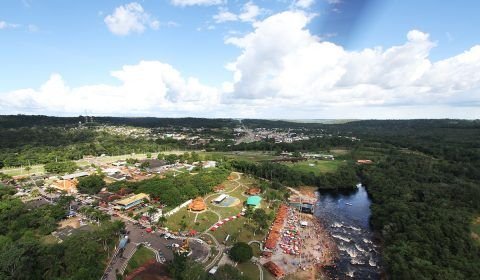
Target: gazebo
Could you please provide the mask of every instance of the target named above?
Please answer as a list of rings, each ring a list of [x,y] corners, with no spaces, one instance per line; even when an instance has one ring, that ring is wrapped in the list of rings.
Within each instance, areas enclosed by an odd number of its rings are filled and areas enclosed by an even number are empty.
[[[261,193],[261,189],[259,188],[254,187],[250,188],[245,192],[249,195],[257,195]]]
[[[202,197],[198,197],[195,199],[189,204],[188,209],[192,211],[202,211],[206,209],[206,205]]]

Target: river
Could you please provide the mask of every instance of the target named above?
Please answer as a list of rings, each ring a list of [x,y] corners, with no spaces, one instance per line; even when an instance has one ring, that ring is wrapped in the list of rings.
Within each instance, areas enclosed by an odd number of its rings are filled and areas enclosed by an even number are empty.
[[[370,213],[370,200],[364,187],[359,184],[357,190],[344,193],[321,192],[315,210],[315,214],[330,232],[336,243],[339,249],[340,254],[339,259],[336,264],[336,269],[329,272],[334,278],[343,279],[379,279],[381,274],[379,247],[374,241],[374,236],[371,228],[369,224]]]

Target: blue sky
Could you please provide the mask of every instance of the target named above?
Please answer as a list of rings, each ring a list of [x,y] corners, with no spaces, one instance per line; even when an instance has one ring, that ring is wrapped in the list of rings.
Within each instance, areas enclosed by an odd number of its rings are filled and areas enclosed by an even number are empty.
[[[452,117],[479,118],[479,77],[478,50],[472,51],[465,59],[452,59],[479,44],[480,20],[475,13],[480,7],[478,1],[342,0],[256,1],[194,0],[94,1],[9,0],[0,2],[0,66],[0,113],[37,113],[61,115],[74,115],[87,110],[97,114],[116,115],[201,116],[296,118],[309,117],[319,118]],[[356,72],[360,61],[373,61],[372,68],[393,74],[382,77],[364,77]],[[456,77],[442,87],[433,82],[440,77],[451,77],[443,65],[451,62],[451,68],[465,69],[467,80]],[[120,101],[135,97],[139,92],[149,92],[136,97],[149,101],[144,103],[138,102],[132,110]],[[108,100],[109,95],[118,110],[91,105],[95,100]],[[297,69],[304,71],[299,79],[286,83],[283,77]],[[308,54],[319,64],[318,69],[299,62]],[[123,80],[111,73],[124,69]],[[315,80],[314,76],[322,73],[330,78]],[[283,40],[290,50],[274,45]],[[131,12],[125,19],[121,17],[121,9]],[[375,55],[361,54],[366,50],[377,50]],[[404,46],[405,50],[396,53],[396,46]],[[339,57],[330,63],[324,62],[335,55]],[[129,65],[136,69],[127,72],[124,67]],[[299,23],[291,29],[288,21]],[[129,15],[138,17],[132,24]],[[142,76],[151,79],[142,84]],[[77,107],[63,103],[76,102]],[[86,97],[90,103],[80,104]],[[55,110],[48,103],[55,103]],[[289,45],[292,40],[300,42]],[[388,56],[390,50],[396,55]],[[354,107],[358,114],[351,113]]]

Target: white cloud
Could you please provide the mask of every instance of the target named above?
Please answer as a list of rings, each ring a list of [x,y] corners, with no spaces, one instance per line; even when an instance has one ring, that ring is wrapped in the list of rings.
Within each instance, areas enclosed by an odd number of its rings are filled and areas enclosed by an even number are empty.
[[[216,23],[219,23],[231,21],[236,21],[238,20],[238,16],[235,14],[228,11],[228,9],[224,8],[220,8],[217,14],[213,16],[213,20],[214,19]]]
[[[219,23],[231,21],[254,22],[257,20],[255,19],[266,12],[261,8],[253,3],[254,2],[249,1],[242,6],[241,11],[237,14],[230,12],[227,8],[221,7],[216,15],[213,16],[214,22]]]
[[[448,105],[461,99],[463,104],[480,104],[480,46],[476,46],[469,51],[451,58],[433,63],[428,58],[430,51],[436,44],[429,39],[428,34],[414,29],[407,34],[407,43],[386,49],[378,48],[369,48],[359,51],[348,51],[337,45],[320,39],[309,32],[306,27],[310,20],[309,15],[302,12],[287,11],[272,16],[261,22],[256,23],[254,31],[242,37],[227,38],[226,43],[238,46],[243,53],[226,67],[233,72],[233,82],[229,85],[222,85],[227,92],[224,96],[224,102],[249,104],[267,109],[269,104],[276,108],[296,107],[302,110],[330,107],[346,108],[378,106],[429,105]]]
[[[128,65],[117,71],[113,71],[111,75],[119,81],[120,85],[116,86],[101,84],[89,85],[72,88],[68,87],[65,82],[59,74],[52,74],[48,81],[43,84],[39,89],[23,89],[14,91],[1,96],[0,103],[3,113],[28,112],[32,113],[39,112],[48,112],[78,114],[87,109],[97,114],[150,115],[155,112],[156,116],[173,112],[198,112],[212,110],[218,103],[218,93],[217,89],[201,84],[197,78],[183,78],[179,71],[169,65],[156,61],[142,61],[136,65]]]
[[[143,33],[147,25],[151,28],[155,30],[160,27],[160,23],[157,19],[152,19],[150,15],[146,12],[140,4],[136,2],[131,3],[127,4],[116,7],[112,15],[107,15],[104,19],[104,21],[110,31],[116,35],[123,36],[133,33]]]
[[[248,22],[254,22],[258,16],[262,14],[262,9],[260,8],[252,2],[248,2],[243,6],[242,11],[238,16],[241,21]]]
[[[183,6],[181,7],[188,6],[196,6],[194,5],[202,6],[206,6],[219,5],[224,3],[224,1],[222,0],[171,0],[171,3],[176,6]]]
[[[12,28],[16,28],[21,26],[19,24],[11,23],[4,21],[0,20],[0,30],[5,29]]]
[[[310,8],[315,2],[315,0],[296,0],[294,4],[297,7],[305,9]]]
[[[229,38],[224,42],[237,46],[241,52],[227,67],[234,77],[214,87],[203,85],[199,79],[192,77],[187,78],[170,65],[157,61],[143,61],[138,64],[125,66],[120,70],[112,72],[112,76],[119,81],[118,85],[96,84],[70,88],[58,73],[53,75],[38,89],[22,89],[0,94],[0,113],[81,114],[86,109],[97,114],[125,115],[239,117],[300,118],[408,118],[445,117],[480,118],[480,44],[462,53],[439,61],[432,61],[429,57],[431,49],[436,46],[427,33],[417,30],[408,31],[405,43],[396,46],[367,48],[362,50],[351,51],[313,35],[306,27],[311,19],[311,14],[299,11],[286,11],[253,23],[253,31],[245,35]]]

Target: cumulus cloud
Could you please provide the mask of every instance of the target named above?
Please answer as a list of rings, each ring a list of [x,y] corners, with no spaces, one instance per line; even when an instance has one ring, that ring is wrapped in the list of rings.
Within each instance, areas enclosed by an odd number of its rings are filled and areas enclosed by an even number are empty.
[[[480,46],[476,46],[469,51],[451,58],[433,63],[428,58],[430,51],[436,44],[430,40],[429,35],[417,30],[408,31],[406,43],[386,49],[380,47],[354,51],[348,51],[341,47],[312,35],[306,27],[310,20],[309,15],[303,12],[287,11],[272,16],[255,24],[255,30],[245,36],[228,38],[225,42],[241,48],[242,54],[226,67],[233,72],[233,82],[223,88],[229,89],[224,97],[226,102],[246,102],[252,104],[272,103],[278,106],[297,104],[306,107],[321,108],[327,106],[395,106],[427,104],[450,104],[455,98],[468,99],[473,104],[478,103],[480,99]]]
[[[28,112],[32,113],[45,112],[52,112],[63,114],[67,112],[72,114],[81,113],[86,109],[96,114],[131,115],[161,115],[168,112],[198,112],[214,108],[218,103],[218,90],[202,84],[198,79],[190,77],[186,78],[170,65],[156,61],[142,61],[138,64],[125,66],[120,70],[114,71],[110,74],[119,81],[120,85],[116,86],[104,84],[87,85],[73,88],[69,87],[59,74],[52,74],[48,80],[38,89],[21,89],[0,96],[0,107],[4,109],[4,113]]]
[[[254,2],[249,1],[243,5],[241,11],[237,14],[230,12],[228,8],[220,7],[218,13],[212,16],[216,23],[219,23],[231,21],[254,22],[255,22],[257,17],[265,13],[264,9],[261,8],[253,3]]]
[[[38,89],[23,89],[0,94],[0,107],[3,113],[82,113],[86,109],[97,114],[128,115],[240,117],[301,118],[348,118],[475,117],[480,119],[480,45],[475,46],[460,54],[438,61],[432,61],[429,57],[431,49],[437,45],[427,33],[417,30],[408,32],[404,43],[396,46],[366,48],[361,50],[351,51],[312,34],[306,27],[312,19],[310,14],[298,10],[279,13],[253,23],[253,31],[243,36],[226,38],[225,43],[238,47],[240,54],[226,66],[233,78],[213,87],[205,85],[197,78],[184,76],[171,65],[156,61],[143,61],[135,65],[128,65],[110,74],[119,81],[119,85],[97,84],[71,88],[58,74],[54,74]]]
[[[171,0],[171,3],[176,6],[196,6],[194,5],[202,6],[206,6],[219,5],[224,3],[224,1],[222,0]]]
[[[143,33],[147,26],[155,30],[160,27],[160,22],[157,20],[152,18],[151,15],[144,11],[143,7],[139,3],[135,2],[131,2],[131,3],[123,5],[116,8],[112,14],[108,15],[103,19],[108,28],[112,33],[116,35],[123,36],[128,35],[132,33]]]

